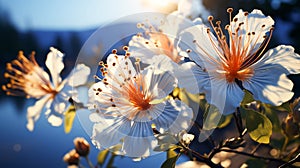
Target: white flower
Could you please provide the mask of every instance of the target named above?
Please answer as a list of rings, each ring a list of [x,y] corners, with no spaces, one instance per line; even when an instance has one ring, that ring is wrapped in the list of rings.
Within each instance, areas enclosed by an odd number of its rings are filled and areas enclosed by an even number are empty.
[[[121,152],[130,157],[145,157],[155,153],[151,150],[158,144],[152,129],[153,124],[157,130],[175,133],[189,128],[193,115],[192,110],[183,103],[178,100],[169,99],[165,99],[174,88],[176,84],[176,79],[169,71],[164,72],[150,67],[141,71],[139,59],[135,63],[135,68],[128,56],[119,56],[112,54],[107,57],[107,64],[101,63],[101,72],[104,77],[101,81],[94,84],[89,91],[89,96],[91,101],[96,109],[90,116],[90,120],[94,122],[92,140],[97,147],[111,148],[110,147],[118,144],[122,144]]]
[[[45,113],[48,118],[48,121],[54,126],[59,126],[63,123],[62,117],[68,105],[68,101],[76,92],[73,87],[79,86],[85,83],[90,72],[89,68],[82,64],[78,64],[67,78],[63,80],[60,76],[60,72],[64,69],[63,58],[63,54],[52,46],[47,56],[46,65],[50,72],[51,80],[47,72],[44,71],[37,63],[33,53],[29,60],[20,52],[17,59],[7,64],[7,73],[5,73],[5,77],[10,79],[10,83],[1,87],[5,90],[8,95],[25,96],[28,98],[33,98],[40,99],[35,104],[27,109],[27,119],[28,121],[27,126],[28,130],[33,131],[34,127],[34,122],[39,118],[44,106],[47,110]]]
[[[293,83],[288,79],[286,75],[300,73],[300,58],[298,54],[294,53],[294,48],[290,46],[281,45],[264,53],[272,35],[274,22],[271,17],[267,17],[259,10],[254,10],[250,13],[240,10],[238,14],[232,19],[231,14],[233,10],[229,7],[228,11],[230,19],[230,24],[225,27],[226,32],[222,30],[220,20],[214,25],[212,15],[208,18],[217,36],[212,33],[211,29],[203,25],[197,25],[186,29],[181,35],[181,47],[192,49],[188,56],[197,64],[187,63],[185,66],[192,69],[197,77],[198,83],[200,90],[206,93],[208,100],[222,110],[224,105],[224,114],[228,114],[234,112],[236,107],[238,107],[244,95],[243,89],[249,90],[253,95],[255,99],[267,103],[274,105],[280,105],[284,102],[290,100],[293,95],[292,89]],[[194,87],[186,85],[187,88]]]
[[[171,14],[166,16],[162,15],[157,16],[159,19],[153,20],[149,20],[145,23],[137,23],[137,27],[142,29],[144,31],[132,37],[131,41],[129,43],[129,50],[130,54],[134,57],[139,58],[144,62],[150,64],[154,62],[152,59],[154,55],[164,55],[170,58],[173,62],[179,63],[183,58],[182,52],[177,47],[177,42],[176,44],[178,34],[185,29],[195,24],[193,22],[185,18],[181,15],[175,14]],[[160,18],[161,22],[157,24],[157,22]]]

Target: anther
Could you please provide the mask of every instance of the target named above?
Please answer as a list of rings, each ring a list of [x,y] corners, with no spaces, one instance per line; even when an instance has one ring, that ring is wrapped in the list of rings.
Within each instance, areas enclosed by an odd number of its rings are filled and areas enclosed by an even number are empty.
[[[266,26],[264,25],[260,26],[263,28]]]
[[[9,78],[10,75],[8,73],[4,73],[4,77],[7,78]]]
[[[128,46],[123,46],[123,50],[126,51],[128,50]]]
[[[210,28],[207,28],[207,33],[210,33]]]
[[[20,50],[18,54],[19,56],[24,54],[23,51]]]
[[[244,11],[244,16],[248,16],[249,13],[246,11],[245,13]]]
[[[130,53],[128,52],[126,52],[125,56],[130,56]]]
[[[114,104],[112,104],[112,107],[116,107],[116,105]]]
[[[115,66],[116,65],[115,61],[113,64],[112,62],[112,66]]]
[[[216,24],[219,25],[221,24],[221,21],[217,21]]]
[[[228,30],[229,29],[229,25],[226,25],[225,28],[225,30]]]
[[[214,19],[213,16],[208,16],[208,21],[212,21]]]
[[[255,32],[252,32],[252,35],[255,35]]]
[[[104,64],[103,60],[102,62],[101,60],[98,64],[101,66],[105,65]]]
[[[232,21],[237,22],[238,20],[238,18],[234,18],[234,20]]]
[[[115,50],[114,48],[112,51],[113,54],[116,54],[117,52],[116,48]]]
[[[193,43],[196,43],[198,41],[194,40],[193,39]]]
[[[233,12],[233,8],[227,8],[227,12],[229,13]]]
[[[191,49],[187,49],[186,52],[189,53],[191,52]]]

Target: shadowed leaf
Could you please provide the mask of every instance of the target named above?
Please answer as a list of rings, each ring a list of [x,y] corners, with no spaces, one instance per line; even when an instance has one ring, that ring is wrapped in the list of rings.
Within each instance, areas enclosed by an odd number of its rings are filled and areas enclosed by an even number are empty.
[[[272,134],[272,124],[270,120],[264,115],[255,111],[247,109],[243,109],[242,112],[247,113],[244,115],[246,118],[246,127],[252,140],[253,140],[259,143],[269,144],[270,142],[270,138]]]
[[[65,113],[64,120],[64,127],[65,133],[69,133],[71,130],[73,125],[74,119],[76,115],[75,105],[74,107],[74,105],[70,105],[68,109]]]
[[[100,152],[99,153],[97,159],[97,163],[102,166],[104,163],[109,153],[109,151],[110,150],[106,149]]]

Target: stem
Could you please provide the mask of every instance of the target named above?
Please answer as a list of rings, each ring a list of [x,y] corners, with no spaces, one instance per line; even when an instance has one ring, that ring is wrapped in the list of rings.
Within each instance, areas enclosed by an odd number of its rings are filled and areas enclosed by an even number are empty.
[[[90,168],[94,168],[94,166],[88,157],[87,155],[85,158]]]
[[[235,121],[236,126],[238,130],[240,137],[241,137],[245,136],[243,134],[244,131],[242,121],[241,113],[239,108],[238,106],[235,113],[233,113],[233,114]]]
[[[289,141],[289,140],[288,136],[284,136],[285,138],[284,137],[284,142],[282,147],[281,152],[284,152],[286,149],[287,145]]]
[[[226,152],[239,154],[251,157],[265,160],[274,161],[282,163],[286,163],[285,161],[273,158],[261,156],[258,156],[253,154],[240,151],[237,151],[229,149],[221,149],[218,151],[222,151]]]

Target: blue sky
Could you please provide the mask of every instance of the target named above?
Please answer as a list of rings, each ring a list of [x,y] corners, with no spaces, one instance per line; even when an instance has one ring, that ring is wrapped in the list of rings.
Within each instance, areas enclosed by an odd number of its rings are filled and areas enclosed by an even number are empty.
[[[108,23],[123,16],[146,11],[156,11],[168,4],[165,1],[177,1],[175,0],[164,0],[163,4],[161,0],[87,0],[89,1],[83,0],[0,0],[0,9],[6,11],[9,15],[12,21],[20,30],[37,29],[70,29],[74,30],[79,29],[85,29],[99,26],[103,23]]]

